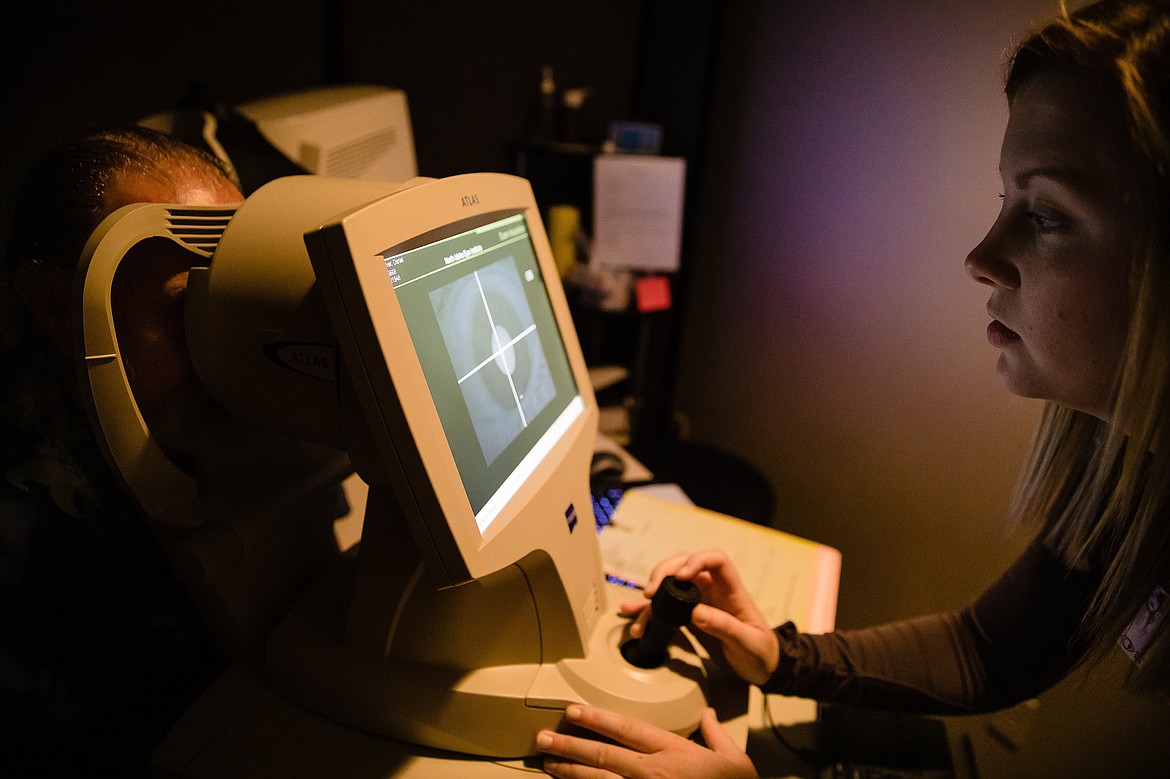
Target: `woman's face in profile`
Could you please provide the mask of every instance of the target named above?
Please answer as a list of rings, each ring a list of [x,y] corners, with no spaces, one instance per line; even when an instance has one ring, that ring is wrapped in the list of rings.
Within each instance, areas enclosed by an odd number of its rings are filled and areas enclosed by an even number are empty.
[[[987,235],[966,259],[969,275],[992,289],[986,309],[992,318],[986,337],[1000,352],[996,371],[1009,390],[1021,396],[1047,399],[1108,420],[1130,314],[1129,267],[1133,238],[1125,205],[1125,185],[1130,165],[1120,152],[1121,119],[1104,108],[1109,104],[1090,86],[1064,74],[1042,74],[1024,83],[1015,95],[1001,151],[1002,210]]]

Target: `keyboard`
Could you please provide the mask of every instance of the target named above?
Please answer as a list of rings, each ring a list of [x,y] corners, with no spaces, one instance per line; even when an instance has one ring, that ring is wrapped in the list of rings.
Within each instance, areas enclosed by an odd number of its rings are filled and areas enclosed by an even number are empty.
[[[833,629],[841,553],[833,548],[770,528],[694,506],[677,485],[652,485],[623,489],[619,488],[594,492],[594,509],[605,572],[611,582],[637,588],[646,582],[654,566],[673,554],[717,547],[724,549],[733,561],[765,617],[774,625],[790,619],[807,632],[825,632]]]

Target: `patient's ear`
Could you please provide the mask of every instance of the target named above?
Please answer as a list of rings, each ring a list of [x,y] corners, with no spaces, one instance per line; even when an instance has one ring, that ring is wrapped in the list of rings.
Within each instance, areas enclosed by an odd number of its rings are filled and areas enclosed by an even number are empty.
[[[16,295],[47,339],[62,356],[69,356],[74,351],[72,325],[72,273],[62,270],[24,262],[18,268],[13,279],[13,288]]]

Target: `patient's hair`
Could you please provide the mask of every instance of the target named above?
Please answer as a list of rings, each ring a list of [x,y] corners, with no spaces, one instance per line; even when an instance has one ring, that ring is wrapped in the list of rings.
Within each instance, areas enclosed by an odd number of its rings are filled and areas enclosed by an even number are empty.
[[[19,265],[31,263],[50,269],[69,270],[76,266],[86,241],[106,213],[105,199],[109,186],[125,173],[132,172],[166,181],[173,180],[175,171],[188,167],[202,172],[211,171],[237,186],[234,175],[215,157],[172,136],[139,125],[100,130],[53,148],[30,168],[16,197],[12,230],[4,259],[5,276],[9,283]]]

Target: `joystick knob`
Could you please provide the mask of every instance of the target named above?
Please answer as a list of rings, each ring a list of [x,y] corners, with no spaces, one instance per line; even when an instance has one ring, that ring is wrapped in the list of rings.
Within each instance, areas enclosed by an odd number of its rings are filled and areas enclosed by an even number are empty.
[[[679,580],[669,575],[661,583],[651,600],[650,615],[642,638],[629,640],[621,648],[622,655],[629,663],[640,668],[652,668],[662,665],[667,655],[666,647],[676,630],[689,622],[693,610],[700,600],[700,590],[693,582]]]

